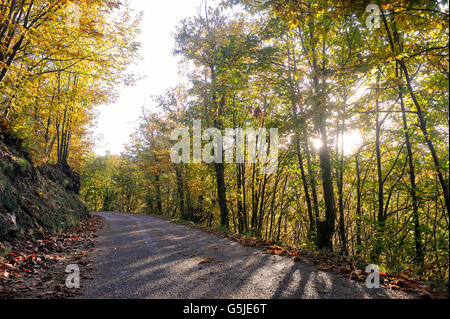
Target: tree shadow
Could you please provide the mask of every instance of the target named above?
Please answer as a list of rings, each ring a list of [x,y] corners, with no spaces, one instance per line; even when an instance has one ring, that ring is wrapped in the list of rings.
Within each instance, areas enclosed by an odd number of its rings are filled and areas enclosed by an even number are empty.
[[[331,299],[393,298],[385,289],[367,289],[363,284],[340,277],[336,274],[318,270],[312,264],[296,262],[286,257],[264,254],[260,249],[243,246],[235,241],[167,221],[146,216],[112,215],[107,214],[108,225],[100,234],[93,262],[97,267],[92,276],[96,279],[86,283],[84,298],[150,298],[173,299],[210,299],[214,298],[229,299]]]

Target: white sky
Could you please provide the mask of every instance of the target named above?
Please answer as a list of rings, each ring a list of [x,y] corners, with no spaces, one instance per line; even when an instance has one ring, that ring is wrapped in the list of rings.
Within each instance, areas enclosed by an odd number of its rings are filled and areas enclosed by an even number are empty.
[[[174,40],[171,34],[181,19],[197,15],[202,0],[129,0],[132,7],[136,12],[142,11],[144,16],[141,26],[141,34],[139,40],[142,44],[142,48],[140,52],[142,59],[137,66],[131,69],[136,70],[146,78],[138,82],[136,86],[120,89],[120,97],[116,103],[99,107],[98,125],[94,132],[97,141],[94,150],[98,154],[103,156],[108,150],[113,154],[120,154],[124,149],[124,144],[128,142],[130,136],[137,126],[137,121],[144,105],[148,108],[152,106],[150,96],[162,94],[167,89],[174,86],[180,82],[180,78],[178,74],[178,58],[172,55]]]

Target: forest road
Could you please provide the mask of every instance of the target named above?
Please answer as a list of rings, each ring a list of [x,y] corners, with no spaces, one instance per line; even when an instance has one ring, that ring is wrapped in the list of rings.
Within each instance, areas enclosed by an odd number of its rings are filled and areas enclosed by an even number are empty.
[[[152,299],[281,299],[288,298],[343,299],[382,298],[409,298],[413,297],[403,293],[386,289],[367,289],[363,283],[348,280],[333,273],[318,270],[311,264],[295,262],[289,257],[265,254],[260,249],[244,246],[228,238],[220,237],[189,227],[150,216],[110,213],[98,213],[106,219],[105,227],[99,232],[95,248],[89,255],[92,261],[89,273],[91,280],[81,278],[82,294],[79,298]],[[82,274],[84,269],[80,267]]]

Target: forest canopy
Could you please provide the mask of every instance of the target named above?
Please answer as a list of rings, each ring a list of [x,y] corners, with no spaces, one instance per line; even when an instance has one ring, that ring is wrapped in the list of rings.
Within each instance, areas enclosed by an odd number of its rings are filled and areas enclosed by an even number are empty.
[[[24,141],[24,145],[36,164],[49,163],[57,163],[62,166],[71,166],[79,171],[84,157],[91,151],[93,144],[91,131],[96,117],[95,106],[112,102],[117,97],[117,86],[131,84],[134,76],[127,73],[127,66],[136,59],[139,45],[136,41],[140,17],[133,14],[125,1],[97,0],[82,1],[40,0],[7,0],[0,2],[0,120]]]

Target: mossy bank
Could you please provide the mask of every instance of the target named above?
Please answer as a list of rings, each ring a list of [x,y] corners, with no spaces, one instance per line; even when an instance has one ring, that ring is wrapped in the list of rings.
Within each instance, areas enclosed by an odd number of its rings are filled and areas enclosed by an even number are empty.
[[[89,211],[77,194],[79,189],[79,179],[76,174],[69,169],[61,170],[57,165],[47,165],[40,167],[35,167],[27,153],[19,146],[9,142],[0,136],[0,256],[7,254],[10,245],[23,239],[37,239],[46,234],[52,235],[67,230],[81,220],[90,216]]]

